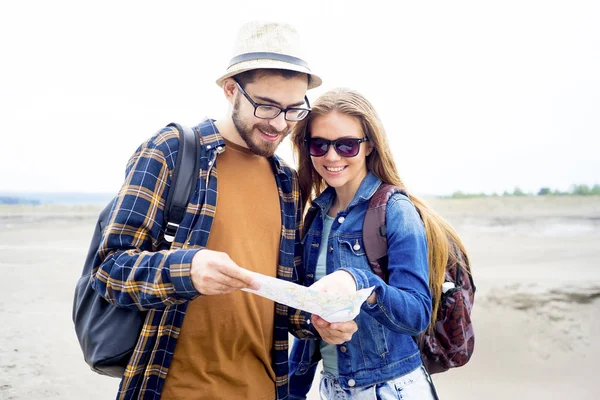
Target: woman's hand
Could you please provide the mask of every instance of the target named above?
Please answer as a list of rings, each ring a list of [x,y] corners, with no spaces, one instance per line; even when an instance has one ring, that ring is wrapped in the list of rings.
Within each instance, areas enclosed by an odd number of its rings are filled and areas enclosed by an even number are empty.
[[[358,329],[356,322],[352,321],[330,323],[318,316],[313,314],[311,319],[313,324],[323,340],[330,344],[337,345],[351,340],[352,336]]]
[[[313,314],[312,322],[323,340],[328,343],[336,345],[349,341],[358,328],[356,322],[352,321],[330,323],[319,316]],[[322,278],[313,284],[310,288],[319,291],[334,294],[346,295],[356,292],[356,283],[351,274],[342,270],[338,270]]]
[[[343,270],[338,270],[320,279],[309,287],[312,289],[323,292],[334,294],[345,295],[354,293],[357,289],[356,282],[351,274]]]

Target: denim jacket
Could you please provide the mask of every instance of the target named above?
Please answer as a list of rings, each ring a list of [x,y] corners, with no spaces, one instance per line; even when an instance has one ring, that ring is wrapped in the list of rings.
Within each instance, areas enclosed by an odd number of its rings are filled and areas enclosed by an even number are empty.
[[[407,197],[398,193],[393,195],[388,202],[386,216],[387,228],[389,283],[385,283],[370,269],[363,244],[362,229],[365,214],[370,199],[382,182],[370,172],[364,179],[348,208],[338,213],[333,223],[327,245],[327,275],[338,269],[346,270],[354,277],[358,289],[373,287],[378,301],[371,305],[366,302],[362,305],[360,314],[354,319],[359,328],[350,341],[337,346],[339,381],[343,388],[367,386],[386,381],[405,374],[419,367],[422,362],[414,338],[428,326],[431,312],[431,297],[429,285],[427,242],[423,223],[415,207]],[[290,356],[290,392],[293,398],[304,398],[310,388],[320,356],[318,342],[311,340],[296,340]],[[315,218],[303,240],[303,252],[306,274],[305,284],[309,287],[314,281],[323,225],[323,215],[329,208],[335,197],[334,189],[329,187],[312,203],[321,209],[320,217]]]

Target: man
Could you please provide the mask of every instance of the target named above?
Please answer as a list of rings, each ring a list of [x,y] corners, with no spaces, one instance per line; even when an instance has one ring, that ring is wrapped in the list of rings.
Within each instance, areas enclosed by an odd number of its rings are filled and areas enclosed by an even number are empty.
[[[296,173],[274,154],[278,145],[296,123],[310,113],[306,90],[320,85],[321,79],[310,71],[299,50],[297,34],[290,25],[252,22],[241,27],[228,71],[217,81],[230,105],[227,115],[218,121],[205,120],[193,129],[200,138],[200,174],[185,216],[178,229],[171,250],[156,251],[162,236],[161,221],[178,147],[178,132],[172,128],[165,128],[141,145],[128,163],[126,179],[117,199],[95,260],[94,289],[117,306],[149,310],[141,336],[121,382],[118,399],[285,399],[288,395],[288,330],[300,338],[315,339],[317,333],[306,314],[238,289],[257,288],[250,271],[301,283],[303,276],[299,247],[300,198]],[[337,344],[349,340],[356,329],[354,322],[316,327],[322,336]]]

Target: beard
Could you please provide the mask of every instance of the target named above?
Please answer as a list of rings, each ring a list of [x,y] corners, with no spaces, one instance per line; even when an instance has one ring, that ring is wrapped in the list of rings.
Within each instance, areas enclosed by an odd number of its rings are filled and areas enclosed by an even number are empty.
[[[270,157],[274,155],[276,149],[288,133],[287,131],[281,132],[276,130],[266,122],[257,124],[250,126],[243,121],[239,114],[240,114],[239,109],[240,97],[238,97],[235,102],[232,113],[232,121],[240,136],[244,141],[249,150],[258,155],[264,157]],[[280,135],[280,139],[275,142],[268,142],[259,138],[257,134],[253,134],[254,129],[258,129],[269,134],[276,134]]]

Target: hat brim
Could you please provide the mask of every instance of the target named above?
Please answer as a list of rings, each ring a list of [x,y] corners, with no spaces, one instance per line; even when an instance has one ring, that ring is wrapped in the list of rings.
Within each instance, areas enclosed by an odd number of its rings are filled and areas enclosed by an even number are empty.
[[[228,68],[227,73],[216,80],[216,84],[222,88],[223,80],[244,72],[257,69],[278,69],[289,70],[304,73],[310,76],[311,78],[309,82],[308,89],[312,89],[321,85],[322,81],[320,77],[311,72],[308,68],[301,66],[281,61],[269,59],[256,59],[245,61],[235,64]]]

